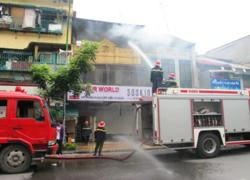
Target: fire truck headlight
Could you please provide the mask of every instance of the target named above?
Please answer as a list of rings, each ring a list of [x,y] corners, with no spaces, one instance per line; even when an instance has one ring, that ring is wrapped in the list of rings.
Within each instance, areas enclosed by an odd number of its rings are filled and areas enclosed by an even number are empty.
[[[54,140],[52,140],[48,142],[48,146],[52,146],[56,144],[56,141]]]

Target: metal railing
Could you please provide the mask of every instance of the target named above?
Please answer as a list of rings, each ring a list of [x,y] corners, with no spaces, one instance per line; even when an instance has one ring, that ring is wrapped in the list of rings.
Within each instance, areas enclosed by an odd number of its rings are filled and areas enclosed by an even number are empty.
[[[0,28],[3,29],[8,29],[12,31],[29,32],[37,33],[52,34],[62,34],[63,32],[63,20],[57,20],[37,19],[37,18],[33,20],[35,22],[30,22],[25,24],[24,19],[23,17],[1,16],[3,17],[1,18],[0,19]]]
[[[29,71],[32,64],[49,64],[56,71],[59,67],[68,63],[67,61],[68,59],[67,55],[63,54],[59,54],[56,52],[49,52],[45,53],[45,52],[40,53],[40,54],[37,60],[34,60],[32,53],[19,52],[11,51],[4,51],[0,53],[0,72],[1,70],[10,71]]]
[[[2,51],[4,52],[0,53],[0,70],[20,71],[28,71],[32,64],[33,58],[32,54],[26,53],[15,52],[7,51]]]
[[[68,58],[66,54],[60,54],[56,52],[41,52],[39,55],[38,62],[41,64],[48,64],[63,65],[67,64]]]

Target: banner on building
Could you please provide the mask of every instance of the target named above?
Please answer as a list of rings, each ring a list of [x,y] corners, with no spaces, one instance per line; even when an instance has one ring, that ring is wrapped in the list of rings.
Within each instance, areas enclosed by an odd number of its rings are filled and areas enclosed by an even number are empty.
[[[99,85],[93,85],[92,88],[93,93],[89,96],[86,96],[86,94],[84,91],[78,96],[74,96],[73,92],[68,92],[68,101],[105,101],[124,102],[135,101],[139,101],[139,98],[143,96],[152,96],[152,94],[151,87],[143,87],[123,86],[117,86]]]
[[[239,90],[241,89],[241,85],[240,80],[233,80],[217,79],[211,79],[211,88],[214,89],[226,89],[235,90]]]

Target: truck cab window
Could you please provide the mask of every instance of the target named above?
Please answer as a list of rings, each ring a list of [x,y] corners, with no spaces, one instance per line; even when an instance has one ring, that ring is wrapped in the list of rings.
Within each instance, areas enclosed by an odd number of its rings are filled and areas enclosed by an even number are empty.
[[[45,120],[44,117],[43,111],[39,102],[35,101],[34,104],[34,116],[37,121],[44,121]]]
[[[7,103],[7,100],[0,100],[0,119],[5,118],[6,118]]]
[[[41,107],[39,102],[38,101],[34,101],[22,100],[17,102],[17,117],[20,118],[33,118],[38,121],[44,121],[44,115]]]

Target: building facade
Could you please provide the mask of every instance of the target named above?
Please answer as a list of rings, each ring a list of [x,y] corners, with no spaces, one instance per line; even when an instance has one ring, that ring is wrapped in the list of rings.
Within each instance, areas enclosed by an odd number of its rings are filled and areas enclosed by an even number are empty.
[[[151,40],[142,37],[144,26],[136,25],[131,25],[115,23],[90,20],[75,18],[73,22],[73,29],[72,33],[73,44],[83,40],[89,40],[99,42],[100,46],[96,55],[96,61],[95,70],[83,76],[84,81],[92,84],[94,88],[94,92],[92,98],[86,98],[83,96],[71,98],[68,96],[69,105],[67,107],[68,111],[77,112],[76,132],[71,131],[67,133],[74,135],[78,141],[80,139],[82,126],[86,120],[90,122],[92,128],[95,128],[95,123],[101,120],[106,121],[108,133],[109,135],[120,134],[132,135],[138,133],[138,126],[136,123],[136,108],[133,102],[137,102],[140,96],[151,96],[151,92],[150,71],[156,59],[160,59],[164,70],[164,78],[167,79],[168,73],[176,73],[177,81],[180,87],[193,87],[195,83],[195,78],[193,73],[194,61],[194,45],[179,38],[172,36],[165,37],[167,42],[155,39]],[[144,122],[140,132],[142,134],[150,128],[147,122]]]
[[[250,66],[249,68],[250,61],[249,57],[250,57],[249,51],[250,39],[249,35],[231,42],[221,46],[213,49],[209,51],[204,55],[197,58],[197,65],[199,73],[198,74],[200,85],[200,87],[205,88],[233,89],[244,89],[250,87]]]
[[[67,55],[64,53],[59,53],[59,49],[65,49],[65,44],[68,38],[68,43],[71,44],[71,25],[68,25],[68,17],[72,17],[72,3],[66,0],[39,0],[35,1],[29,0],[24,1],[20,0],[2,0],[0,3],[0,68],[0,82],[2,86],[7,85],[17,85],[15,84],[23,85],[32,84],[29,70],[32,64],[49,64],[55,69],[59,66],[67,63]]]

